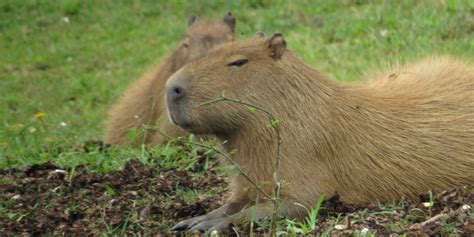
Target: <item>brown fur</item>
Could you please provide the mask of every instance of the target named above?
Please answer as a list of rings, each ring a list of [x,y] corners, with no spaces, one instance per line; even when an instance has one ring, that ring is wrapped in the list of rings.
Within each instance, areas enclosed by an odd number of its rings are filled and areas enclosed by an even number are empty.
[[[156,125],[164,133],[172,137],[185,136],[188,134],[180,128],[172,124],[164,116],[165,108],[163,100],[164,94],[163,88],[168,77],[184,65],[203,56],[214,46],[224,42],[233,40],[233,32],[235,24],[235,19],[229,14],[222,20],[197,19],[192,15],[187,22],[189,26],[185,38],[179,47],[174,50],[162,63],[152,68],[139,79],[133,82],[117,102],[108,112],[108,118],[105,124],[105,139],[107,143],[124,145],[131,143],[135,145],[145,142],[147,144],[161,144],[167,139],[153,130],[149,130],[137,137],[135,141],[130,141],[129,136],[129,130],[136,129],[139,133],[144,125]]]
[[[320,194],[330,196],[337,192],[344,202],[359,204],[378,201],[389,201],[404,197],[413,198],[430,190],[438,191],[456,186],[474,183],[474,70],[472,65],[448,57],[428,58],[416,63],[397,67],[375,74],[368,82],[349,84],[333,80],[302,62],[286,49],[281,34],[266,40],[256,37],[245,41],[225,44],[214,49],[207,57],[186,66],[171,77],[167,83],[168,90],[178,85],[184,88],[187,96],[176,102],[168,101],[169,114],[174,122],[195,133],[211,133],[226,141],[226,149],[237,149],[234,159],[255,181],[263,186],[268,193],[272,193],[274,166],[275,136],[272,130],[265,126],[268,121],[264,114],[249,110],[240,105],[224,101],[207,106],[197,106],[202,103],[219,97],[224,90],[226,97],[242,100],[271,111],[280,121],[279,126],[283,142],[281,146],[281,174],[284,184],[281,194],[283,205],[281,213],[293,217],[300,216],[299,209],[291,205],[296,202],[309,206],[314,205]],[[198,227],[219,227],[218,221],[210,221],[214,218],[225,218],[222,213],[232,214],[237,212],[235,206],[240,210],[230,221],[249,216],[252,209],[262,216],[267,216],[271,206],[260,198],[260,204],[248,209],[259,193],[245,179],[238,175],[233,181],[234,191],[227,205],[207,215],[182,222],[176,228],[190,227],[199,222]],[[248,59],[247,63],[239,67],[227,65],[240,59]]]

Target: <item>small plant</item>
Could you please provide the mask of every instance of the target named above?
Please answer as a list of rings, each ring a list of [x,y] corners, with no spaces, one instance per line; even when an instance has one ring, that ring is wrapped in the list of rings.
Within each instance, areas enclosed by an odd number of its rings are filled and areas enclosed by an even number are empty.
[[[298,222],[291,220],[286,220],[287,224],[287,231],[292,234],[301,234],[305,235],[309,234],[316,229],[318,221],[318,214],[321,207],[321,205],[324,200],[324,195],[320,195],[320,196],[315,206],[315,207],[310,210],[308,208],[301,204],[297,203],[294,204],[303,208],[307,211],[308,215],[302,222]]]
[[[434,199],[433,194],[430,190],[429,193],[429,205],[428,207],[429,217],[433,216],[432,215],[432,208],[434,203]]]
[[[235,103],[251,111],[258,111],[264,113],[267,117],[269,122],[266,126],[272,129],[276,137],[275,144],[276,142],[275,154],[274,158],[275,160],[274,183],[275,183],[274,192],[274,196],[272,197],[264,191],[252,180],[248,176],[229,156],[228,160],[235,164],[239,170],[240,173],[269,200],[273,203],[274,207],[273,214],[271,220],[271,229],[275,229],[275,224],[277,220],[277,213],[279,209],[280,205],[280,195],[282,180],[281,182],[280,165],[281,161],[280,152],[280,148],[283,141],[280,134],[279,125],[278,127],[280,121],[273,115],[273,113],[266,109],[250,103],[245,102],[239,99],[235,99],[229,98],[225,96],[225,91],[222,91],[220,97],[216,99],[198,105],[201,106],[212,104],[223,101],[230,103]]]
[[[117,193],[116,192],[111,186],[108,185],[104,188],[107,190],[105,190],[107,194],[111,195],[112,196],[113,196]]]

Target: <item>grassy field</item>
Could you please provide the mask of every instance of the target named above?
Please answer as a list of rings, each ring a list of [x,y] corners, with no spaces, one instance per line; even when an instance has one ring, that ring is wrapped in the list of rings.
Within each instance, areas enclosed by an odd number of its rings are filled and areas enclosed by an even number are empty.
[[[183,36],[187,15],[194,14],[199,16],[222,17],[229,9],[238,18],[236,38],[246,38],[258,30],[270,34],[277,31],[285,34],[289,47],[307,62],[341,80],[358,80],[365,71],[399,60],[413,59],[433,54],[448,54],[470,57],[474,56],[473,12],[474,3],[470,1],[428,1],[415,4],[411,1],[377,1],[375,5],[367,1],[301,1],[297,3],[281,1],[215,1],[206,4],[188,1],[169,1],[159,4],[152,1],[16,1],[2,0],[0,4],[0,52],[0,119],[0,148],[1,154],[0,167],[11,165],[19,166],[52,159],[64,164],[91,163],[100,163],[106,158],[83,154],[71,154],[66,148],[90,140],[101,139],[105,111],[131,81],[169,52]],[[39,122],[34,115],[39,111],[46,114]],[[122,149],[116,152],[127,154],[135,152],[129,149]]]
[[[114,1],[110,0],[96,1],[64,0],[60,1],[0,0],[0,168],[22,167],[51,160],[60,165],[72,167],[81,164],[87,164],[90,171],[110,172],[121,167],[133,156],[150,163],[159,163],[167,166],[188,167],[193,164],[192,154],[196,155],[196,149],[184,152],[181,147],[173,144],[154,148],[150,151],[137,148],[112,148],[106,153],[94,148],[82,149],[86,141],[102,139],[102,127],[106,111],[130,82],[150,66],[156,63],[178,44],[184,32],[187,18],[190,14],[221,18],[229,10],[237,19],[236,38],[241,39],[251,36],[257,31],[262,31],[269,35],[275,32],[284,32],[289,48],[310,64],[340,80],[351,81],[363,79],[363,73],[391,62],[411,60],[434,54],[447,54],[472,59],[474,54],[474,1],[463,0],[397,1],[342,0],[338,1],[277,1],[261,0],[239,1]],[[166,159],[149,161],[150,152]]]

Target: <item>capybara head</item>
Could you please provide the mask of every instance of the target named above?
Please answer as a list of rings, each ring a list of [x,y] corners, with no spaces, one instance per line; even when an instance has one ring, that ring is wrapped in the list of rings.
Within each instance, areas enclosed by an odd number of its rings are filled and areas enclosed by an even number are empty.
[[[286,47],[286,43],[282,35],[277,33],[267,40],[258,32],[255,36],[243,41],[226,43],[216,47],[205,57],[184,67],[169,78],[166,87],[166,97],[169,119],[174,123],[194,133],[212,133],[218,135],[224,135],[242,127],[246,121],[255,117],[255,113],[253,113],[243,106],[224,102],[202,105],[220,97],[223,92],[226,97],[242,99],[246,101],[258,104],[266,94],[272,94],[265,91],[279,83],[267,80],[275,75],[283,74],[284,54]]]
[[[208,52],[214,46],[225,42],[232,41],[236,22],[236,20],[229,11],[222,20],[200,19],[193,15],[188,18],[188,28],[186,32],[185,37],[180,46],[174,59],[175,68],[177,69],[188,63],[200,58]]]

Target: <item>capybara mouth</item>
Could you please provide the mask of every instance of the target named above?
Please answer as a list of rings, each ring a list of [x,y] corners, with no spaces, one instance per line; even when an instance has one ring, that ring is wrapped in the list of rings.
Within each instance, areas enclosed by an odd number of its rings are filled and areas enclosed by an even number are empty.
[[[174,116],[172,114],[169,103],[166,103],[166,112],[168,119],[172,124],[177,125],[178,125],[178,124],[174,118]]]
[[[182,128],[186,129],[184,126],[189,123],[184,121],[184,119],[179,115],[179,111],[176,109],[170,109],[168,106],[167,111],[167,113],[169,121],[173,124],[179,126],[184,127]]]
[[[178,105],[171,103],[167,103],[167,105],[166,107],[168,120],[173,124],[181,127],[186,130],[190,130],[192,127],[191,123],[188,121],[186,119],[183,113],[181,113],[179,108],[178,107],[177,109]]]
[[[189,131],[193,129],[193,125],[192,127],[191,123],[184,122],[184,123],[179,124],[179,126],[180,126],[184,129]]]

